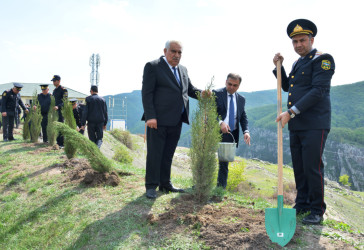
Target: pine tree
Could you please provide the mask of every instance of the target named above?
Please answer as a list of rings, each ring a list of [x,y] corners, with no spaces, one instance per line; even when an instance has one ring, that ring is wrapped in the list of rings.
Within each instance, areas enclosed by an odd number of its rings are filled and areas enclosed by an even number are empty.
[[[112,168],[112,163],[109,159],[104,156],[96,145],[96,144],[89,140],[89,139],[70,127],[63,123],[58,122],[54,122],[54,127],[55,125],[56,130],[63,134],[65,138],[65,142],[67,140],[71,143],[73,147],[77,147],[80,152],[85,155],[93,169],[99,172],[110,172]]]
[[[48,140],[49,144],[53,146],[56,142],[57,134],[58,134],[54,126],[54,122],[57,121],[58,121],[58,113],[55,109],[54,111],[55,104],[55,100],[54,96],[51,96],[51,102],[48,114],[48,118],[47,131]]]
[[[76,122],[73,114],[73,110],[72,105],[68,100],[66,97],[63,101],[64,105],[62,111],[62,113],[65,119],[65,124],[69,126],[72,129],[76,130],[77,128]],[[77,144],[76,144],[72,142],[73,138],[71,137],[65,137],[64,146],[64,150],[68,159],[74,158],[76,154],[77,148]]]
[[[41,130],[41,124],[42,120],[41,109],[37,96],[37,92],[35,90],[35,93],[33,95],[33,102],[32,100],[33,107],[31,107],[30,110],[30,120],[29,124],[30,124],[29,128],[30,132],[31,142],[35,143],[39,141],[38,140]],[[36,107],[35,109],[33,108],[35,106]]]
[[[220,127],[217,118],[218,117],[216,109],[215,95],[213,93],[208,97],[202,97],[198,93],[198,106],[193,118],[191,132],[191,143],[192,145],[190,150],[191,164],[195,194],[196,199],[200,202],[204,202],[208,200],[214,187],[217,165],[216,154],[221,137],[220,132]],[[211,82],[207,87],[206,92],[212,89],[213,78]]]
[[[29,112],[26,117],[24,122],[23,129],[23,138],[24,140],[28,140],[30,137],[29,124],[31,116],[31,113]]]

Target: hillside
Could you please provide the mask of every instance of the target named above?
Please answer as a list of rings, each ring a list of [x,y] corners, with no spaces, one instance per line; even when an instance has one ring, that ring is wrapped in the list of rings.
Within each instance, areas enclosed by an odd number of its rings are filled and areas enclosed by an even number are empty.
[[[236,163],[243,162],[246,166],[244,174],[246,179],[232,192],[215,189],[213,198],[206,204],[198,204],[192,199],[191,174],[187,148],[178,148],[173,160],[172,181],[175,185],[187,189],[187,194],[163,194],[159,192],[155,202],[144,197],[145,153],[143,139],[138,136],[133,136],[133,150],[129,152],[134,158],[133,164],[113,164],[120,178],[119,186],[96,185],[90,186],[84,182],[86,176],[74,176],[74,169],[87,169],[87,163],[80,154],[77,159],[71,161],[67,160],[63,151],[41,144],[34,144],[23,141],[17,133],[17,141],[9,143],[0,142],[1,155],[0,160],[0,236],[0,249],[171,249],[214,249],[219,248],[246,249],[282,249],[275,244],[272,244],[265,232],[264,223],[264,207],[277,207],[274,197],[276,181],[276,165],[261,161],[236,158]],[[306,248],[311,249],[349,249],[362,248],[364,223],[356,218],[362,218],[362,208],[364,204],[364,193],[347,190],[332,182],[326,181],[326,199],[328,207],[323,226],[303,226],[298,220],[296,232],[286,249]],[[284,167],[285,205],[292,205],[294,194],[293,175],[290,167]],[[108,157],[112,157],[114,150],[121,144],[106,132],[102,152]]]
[[[364,166],[364,116],[360,115],[364,112],[364,81],[352,84],[332,87],[331,90],[332,112],[332,128],[328,137],[327,146],[324,153],[325,173],[330,180],[337,181],[341,175],[346,174],[350,176],[350,181],[354,190],[364,190],[364,172],[362,166]],[[238,155],[250,159],[255,158],[271,162],[276,162],[276,125],[274,121],[276,116],[276,90],[265,90],[267,91],[247,92],[240,92],[246,99],[246,107],[252,140],[252,147],[246,147],[241,143],[238,151]],[[133,133],[144,134],[144,123],[140,121],[143,111],[140,91],[133,91],[132,93],[120,94],[114,96],[115,100],[115,106],[113,111],[109,112],[115,115],[119,114],[121,110],[121,99],[127,97],[127,125],[129,130]],[[182,130],[182,134],[179,142],[179,146],[189,147],[190,143],[190,126],[184,124]],[[284,130],[284,163],[290,166],[291,162],[289,148],[288,131],[286,127]],[[191,115],[197,104],[196,100],[190,98],[190,105]],[[287,93],[282,92],[282,97],[284,101],[287,97]],[[283,103],[283,109],[287,105]]]

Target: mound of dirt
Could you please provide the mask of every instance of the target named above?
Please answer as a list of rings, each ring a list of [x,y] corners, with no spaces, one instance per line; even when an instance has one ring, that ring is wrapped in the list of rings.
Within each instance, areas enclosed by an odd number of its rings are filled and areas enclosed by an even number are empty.
[[[76,158],[67,160],[62,164],[58,164],[58,167],[63,168],[63,172],[69,177],[64,182],[70,182],[74,184],[80,183],[84,184],[88,186],[100,186],[105,185],[114,186],[118,186],[120,182],[120,179],[117,173],[114,170],[110,173],[102,173],[98,172],[91,168],[90,163],[85,159],[81,159]]]
[[[227,205],[217,207],[209,204],[205,205],[198,205],[193,199],[193,195],[182,195],[180,200],[173,209],[159,215],[149,214],[148,219],[151,224],[157,224],[159,233],[166,236],[172,232],[183,232],[186,228],[198,235],[201,240],[208,246],[212,248],[235,249],[244,249],[248,248],[261,249],[265,248],[271,244],[265,230],[265,219],[263,210],[254,210],[241,207],[235,207]]]

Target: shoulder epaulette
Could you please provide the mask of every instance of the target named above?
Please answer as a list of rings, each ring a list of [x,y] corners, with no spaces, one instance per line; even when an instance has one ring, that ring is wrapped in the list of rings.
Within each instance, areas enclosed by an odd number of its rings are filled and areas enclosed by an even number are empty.
[[[320,51],[318,51],[315,53],[315,57],[314,55],[313,60],[319,57],[324,54],[326,54]]]

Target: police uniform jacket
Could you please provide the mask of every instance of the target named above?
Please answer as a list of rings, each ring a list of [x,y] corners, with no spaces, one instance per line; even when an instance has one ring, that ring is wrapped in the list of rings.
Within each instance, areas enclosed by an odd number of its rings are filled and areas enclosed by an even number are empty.
[[[42,115],[46,115],[48,114],[51,103],[51,94],[49,93],[45,95],[41,93],[39,93],[37,98],[39,103],[41,107],[41,113]]]
[[[26,108],[22,101],[20,97],[20,95],[14,93],[12,89],[8,90],[5,90],[2,95],[2,99],[1,112],[7,112],[7,115],[11,116],[15,116],[17,106],[20,105],[25,112]]]
[[[53,95],[55,99],[55,106],[58,106],[58,108],[60,111],[63,106],[65,104],[63,103],[63,99],[68,97],[68,93],[67,89],[60,85],[58,87],[53,90]]]
[[[85,125],[86,121],[86,120],[90,123],[103,123],[105,127],[106,126],[108,119],[107,108],[105,100],[101,97],[96,94],[87,97],[86,100],[86,104],[83,115],[82,116],[82,125]]]
[[[301,112],[288,122],[288,130],[330,129],[331,125],[331,112],[330,91],[331,79],[335,70],[335,65],[333,57],[329,54],[324,54],[314,49],[308,55],[294,63],[291,71],[287,77],[284,67],[282,67],[282,89],[286,92],[288,92],[288,98],[287,107],[290,108],[294,106]],[[276,69],[272,72],[276,75]]]

